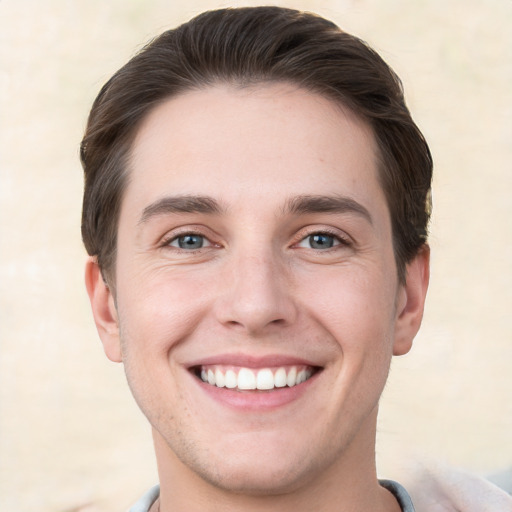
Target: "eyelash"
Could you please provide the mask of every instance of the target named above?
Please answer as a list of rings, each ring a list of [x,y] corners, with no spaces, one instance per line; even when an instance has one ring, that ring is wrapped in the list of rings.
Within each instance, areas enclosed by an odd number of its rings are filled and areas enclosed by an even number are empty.
[[[189,230],[178,233],[173,233],[162,240],[160,247],[173,250],[179,252],[185,252],[188,254],[193,254],[207,248],[218,245],[210,240],[210,238],[203,233],[198,231],[193,231]],[[187,236],[196,237],[200,237],[209,244],[206,246],[202,245],[200,248],[194,249],[187,249],[170,245],[179,239]]]
[[[162,240],[161,247],[171,249],[180,252],[185,252],[189,254],[193,254],[207,248],[214,246],[220,247],[213,242],[204,234],[198,231],[185,231],[181,233],[174,233]],[[314,249],[313,247],[304,247],[307,249],[315,250],[315,252],[330,252],[340,246],[351,247],[353,244],[348,237],[340,235],[340,233],[325,229],[320,229],[299,233],[300,238],[299,241],[293,244],[294,247],[300,247],[300,244],[317,235],[331,237],[334,239],[335,243],[330,247]],[[201,237],[208,245],[193,249],[188,249],[181,247],[172,246],[173,241],[177,243],[178,239],[188,236],[195,237]]]
[[[337,243],[331,247],[321,249],[317,249],[318,252],[328,252],[331,250],[336,250],[339,246],[350,247],[353,245],[352,241],[346,236],[341,235],[339,232],[333,230],[325,229],[314,230],[300,234],[300,241],[293,245],[298,246],[305,241],[310,238],[316,235],[321,235],[333,238]],[[310,247],[309,249],[315,250]]]

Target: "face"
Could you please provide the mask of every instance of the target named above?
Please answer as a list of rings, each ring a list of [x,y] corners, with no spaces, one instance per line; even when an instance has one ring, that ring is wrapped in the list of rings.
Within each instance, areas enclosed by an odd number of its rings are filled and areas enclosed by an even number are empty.
[[[387,374],[392,354],[406,352],[419,325],[423,303],[419,286],[398,284],[389,213],[377,176],[375,143],[370,128],[350,112],[317,95],[286,85],[267,85],[243,90],[220,86],[187,93],[159,105],[146,119],[134,140],[129,181],[119,220],[115,302],[90,262],[88,286],[98,326],[109,358],[123,362],[133,395],[153,426],[160,463],[164,459],[177,471],[189,471],[216,486],[237,491],[276,493],[304,484],[345,464],[372,458],[377,405]]]

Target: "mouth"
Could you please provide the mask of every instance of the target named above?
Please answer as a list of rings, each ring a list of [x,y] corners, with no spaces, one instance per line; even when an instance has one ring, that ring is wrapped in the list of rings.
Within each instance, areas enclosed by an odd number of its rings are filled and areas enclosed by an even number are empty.
[[[190,369],[193,374],[204,383],[217,388],[225,388],[230,390],[243,392],[252,391],[270,391],[288,388],[294,388],[307,381],[322,369],[319,367],[304,365],[293,365],[274,367],[251,368],[221,365],[216,364],[214,365],[201,365],[195,366]]]

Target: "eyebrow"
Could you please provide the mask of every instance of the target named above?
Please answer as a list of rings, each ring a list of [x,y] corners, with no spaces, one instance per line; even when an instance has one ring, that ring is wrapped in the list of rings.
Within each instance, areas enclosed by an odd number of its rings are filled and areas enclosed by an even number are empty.
[[[284,208],[285,213],[297,214],[320,213],[331,213],[335,214],[352,213],[362,217],[371,224],[373,224],[372,218],[369,211],[361,204],[350,197],[334,195],[335,196],[313,195],[301,195],[288,200]]]
[[[365,207],[353,199],[345,196],[301,195],[288,199],[283,209],[283,213],[295,215],[315,213],[353,213],[362,217],[373,225],[371,214]],[[207,196],[183,195],[167,196],[156,201],[145,208],[139,221],[139,225],[145,223],[152,218],[157,216],[174,213],[188,213],[221,214],[225,209],[214,198]]]
[[[173,213],[194,213],[217,214],[221,213],[223,209],[215,199],[207,196],[179,195],[175,196],[167,196],[156,201],[145,208],[139,221],[139,225],[145,223],[152,218],[161,215]]]

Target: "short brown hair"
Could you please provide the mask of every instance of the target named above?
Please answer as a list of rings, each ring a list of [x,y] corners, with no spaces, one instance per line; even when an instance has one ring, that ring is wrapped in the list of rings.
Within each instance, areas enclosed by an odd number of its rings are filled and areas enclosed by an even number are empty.
[[[168,98],[188,90],[202,88],[219,83],[228,83],[241,86],[273,82],[291,83],[340,103],[349,108],[371,126],[379,149],[379,176],[391,215],[394,249],[399,278],[403,282],[405,278],[405,266],[417,253],[426,242],[430,208],[430,191],[432,171],[432,158],[427,144],[406,107],[400,80],[379,55],[361,40],[339,29],[335,24],[316,15],[279,7],[252,7],[205,12],[175,29],[164,32],[144,48],[124,66],[103,86],[92,107],[80,152],[85,178],[85,185],[82,216],[82,237],[88,253],[97,257],[104,276],[112,277],[115,265],[117,225],[123,193],[127,183],[130,148],[141,121],[151,110]]]

